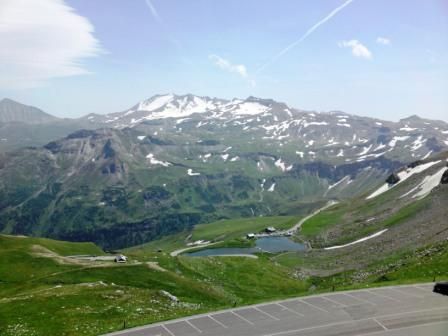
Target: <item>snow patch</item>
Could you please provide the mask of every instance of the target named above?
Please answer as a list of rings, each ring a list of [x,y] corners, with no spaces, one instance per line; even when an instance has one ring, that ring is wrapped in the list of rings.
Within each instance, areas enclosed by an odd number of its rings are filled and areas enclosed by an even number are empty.
[[[323,249],[327,250],[330,250],[343,248],[360,243],[377,237],[389,230],[387,228],[376,233],[366,237],[360,239],[350,243],[343,245],[334,246],[326,248]]]
[[[407,136],[403,136],[399,137],[400,136],[396,136],[389,142],[389,146],[391,147],[395,147],[396,143],[399,141],[405,141],[411,137]]]
[[[347,178],[350,179],[350,175],[349,177],[348,175],[344,177],[340,180],[333,184],[328,187],[328,190],[330,190],[334,188],[346,180]]]
[[[292,165],[286,166],[286,163],[282,161],[282,159],[280,158],[274,163],[276,167],[280,168],[283,172],[288,171],[290,171],[291,170],[293,166]]]
[[[412,189],[408,192],[400,197],[401,198],[409,195],[412,194],[418,190],[419,191],[412,196],[412,197],[421,199],[427,196],[433,189],[439,185],[443,174],[448,168],[444,167],[435,173],[436,174],[425,176],[425,177],[421,183],[414,188]]]
[[[148,158],[150,160],[150,164],[155,165],[161,165],[165,167],[171,166],[171,163],[164,161],[157,160],[154,156],[154,154],[150,153],[145,157]]]
[[[192,169],[188,169],[187,174],[190,176],[198,176],[201,174],[199,173],[192,172],[194,171]]]
[[[400,178],[400,181],[395,184],[391,185],[387,183],[386,183],[366,198],[367,199],[371,199],[378,196],[391,189],[395,186],[401,183],[410,177],[415,174],[420,173],[434,165],[439,163],[442,161],[440,160],[436,161],[434,161],[419,165],[413,168],[408,168],[398,173],[398,177]]]

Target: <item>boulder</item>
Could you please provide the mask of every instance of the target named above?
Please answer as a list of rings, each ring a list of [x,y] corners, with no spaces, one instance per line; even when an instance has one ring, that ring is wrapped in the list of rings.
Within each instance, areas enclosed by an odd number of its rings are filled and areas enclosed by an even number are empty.
[[[395,173],[392,173],[386,180],[386,182],[393,185],[399,182],[400,181],[400,177]]]
[[[439,183],[444,184],[448,184],[448,170],[445,170],[444,174],[442,175],[441,182]]]
[[[420,160],[416,160],[418,161],[415,161],[407,165],[408,168],[414,168],[422,164],[424,162]]]

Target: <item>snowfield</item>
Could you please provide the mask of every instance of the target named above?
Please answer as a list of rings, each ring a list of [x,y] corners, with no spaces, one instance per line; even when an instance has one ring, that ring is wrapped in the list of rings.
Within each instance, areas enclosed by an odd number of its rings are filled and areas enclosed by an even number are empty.
[[[330,250],[343,248],[357,244],[377,237],[389,230],[387,229],[385,229],[369,236],[365,237],[350,243],[343,245],[339,245],[326,248],[323,249],[326,250]]]
[[[387,183],[386,183],[366,198],[367,199],[371,199],[376,197],[391,189],[397,185],[404,181],[410,177],[415,174],[420,173],[434,165],[439,163],[442,161],[440,160],[436,161],[434,161],[423,164],[420,165],[413,168],[409,168],[405,170],[399,172],[398,175],[400,179],[400,181],[395,184],[391,185]]]
[[[439,185],[441,180],[442,176],[447,169],[448,171],[448,167],[444,167],[432,175],[427,175],[420,184],[415,187],[405,194],[400,197],[401,198],[412,194],[415,193],[412,197],[413,198],[417,198],[421,199],[427,196],[433,189]]]

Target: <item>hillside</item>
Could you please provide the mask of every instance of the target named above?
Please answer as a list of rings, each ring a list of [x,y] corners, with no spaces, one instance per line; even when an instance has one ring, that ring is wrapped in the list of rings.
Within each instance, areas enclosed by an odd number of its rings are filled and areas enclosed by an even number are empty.
[[[306,260],[311,266],[309,270],[311,274],[325,270],[332,272],[360,268],[370,264],[375,261],[380,261],[398,253],[411,253],[426,245],[445,243],[448,239],[448,228],[446,219],[448,212],[445,205],[448,204],[448,168],[447,163],[448,153],[444,153],[425,160],[419,161],[397,170],[393,176],[399,176],[399,181],[393,184],[387,182],[357,198],[346,202],[342,202],[324,211],[305,222],[300,233],[301,238],[310,242],[314,249],[308,252],[306,256],[296,256],[299,264],[303,265],[302,261]],[[357,244],[343,246],[372,235],[373,237]],[[293,253],[282,257],[292,262],[294,258]]]
[[[36,124],[40,124],[53,122],[59,119],[37,108],[32,106],[24,105],[10,99],[2,99],[0,102],[0,123],[10,123],[17,122],[15,123]]]
[[[93,241],[107,248],[124,247],[143,243],[164,235],[190,228],[194,225],[224,219],[281,215],[298,215],[309,213],[331,199],[343,200],[365,193],[401,166],[446,149],[448,125],[442,122],[412,117],[395,123],[345,114],[341,112],[319,113],[301,111],[272,100],[250,97],[245,100],[225,100],[205,97],[161,95],[140,103],[127,111],[104,116],[91,115],[77,120],[94,128],[101,124],[111,128],[81,130],[37,148],[25,148],[0,156],[0,232],[33,235],[76,241]],[[56,127],[54,123],[44,125],[59,131],[74,127],[65,120],[61,124],[68,128]]]
[[[125,322],[128,327],[235,306],[327,291],[408,283],[427,282],[435,279],[447,279],[448,228],[446,223],[448,187],[447,152],[397,168],[387,179],[386,183],[380,182],[355,199],[343,200],[304,221],[298,235],[292,238],[310,241],[312,249],[304,252],[256,253],[255,258],[233,257],[190,257],[181,253],[175,257],[171,252],[176,250],[247,246],[253,243],[244,238],[247,233],[260,231],[267,226],[274,225],[279,229],[288,229],[297,223],[300,217],[262,217],[221,221],[196,226],[173,235],[121,251],[130,258],[127,264],[117,264],[106,260],[92,261],[80,259],[72,255],[107,255],[92,243],[72,243],[40,238],[0,235],[0,319],[0,333],[7,336],[32,334],[59,335],[96,335],[120,329]],[[82,141],[84,152],[97,149],[84,141],[113,131],[103,130],[71,136],[72,144]],[[111,159],[117,159],[109,146],[101,147],[102,156],[96,160],[110,169]],[[49,146],[54,156],[59,150],[70,157],[74,151],[56,144]],[[187,244],[196,240],[211,240],[219,243],[212,246],[192,246]],[[82,160],[77,159],[69,164],[73,167],[84,170]],[[94,174],[94,166],[89,166],[89,170]],[[18,272],[11,272],[11,264]],[[112,161],[120,167],[119,161]]]

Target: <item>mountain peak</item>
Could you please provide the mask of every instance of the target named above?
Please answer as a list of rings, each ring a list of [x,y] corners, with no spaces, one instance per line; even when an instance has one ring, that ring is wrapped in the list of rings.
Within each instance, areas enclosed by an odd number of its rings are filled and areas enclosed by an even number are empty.
[[[415,115],[412,115],[408,117],[401,119],[399,120],[402,121],[420,121],[423,119],[417,115],[413,114]]]
[[[5,98],[0,101],[0,122],[4,123],[17,122],[28,124],[42,124],[52,122],[58,120],[58,118],[44,112],[36,107],[25,105],[8,98]]]

